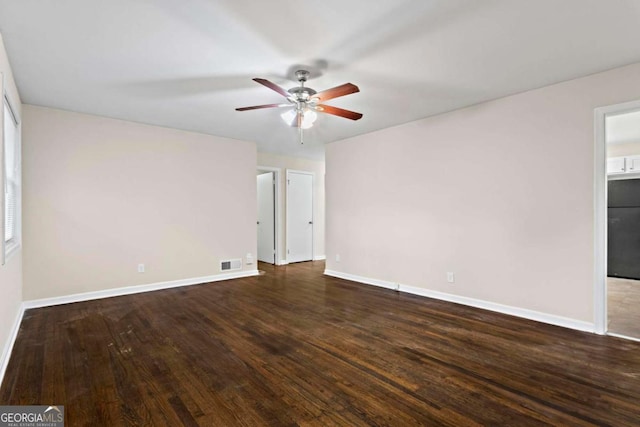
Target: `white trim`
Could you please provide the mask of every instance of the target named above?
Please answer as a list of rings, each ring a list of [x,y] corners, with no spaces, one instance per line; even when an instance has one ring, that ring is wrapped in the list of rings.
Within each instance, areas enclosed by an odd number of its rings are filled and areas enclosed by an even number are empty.
[[[313,259],[314,261],[325,260],[326,260],[326,255],[316,255],[318,256],[314,256]]]
[[[607,335],[618,338],[629,340],[633,341],[640,342],[640,338],[632,337],[625,335],[614,333],[609,332]]]
[[[377,279],[368,278],[347,273],[340,272],[326,269],[323,273],[326,275],[343,279],[361,283],[371,285],[388,289],[397,290],[397,284],[392,282],[385,281]]]
[[[274,172],[275,188],[275,201],[274,199],[275,207],[275,250],[274,261],[277,266],[278,264],[277,260],[280,259],[283,253],[283,244],[281,236],[281,230],[283,230],[283,218],[281,206],[282,204],[281,185],[282,177],[282,169],[280,168],[259,165],[257,168],[258,171],[269,172]],[[256,258],[257,260],[257,253]]]
[[[606,334],[607,303],[606,276],[607,244],[607,189],[605,123],[605,112],[596,108],[594,122],[595,141],[594,154],[594,287],[593,291],[594,327],[596,334]]]
[[[232,279],[255,276],[259,275],[258,270],[251,270],[239,272],[219,274],[208,276],[154,283],[152,284],[132,286],[82,293],[50,298],[24,301],[23,305],[25,309],[58,305],[92,300],[147,292],[178,287],[195,285]]]
[[[25,309],[24,303],[21,303],[18,312],[16,315],[10,334],[5,343],[1,359],[0,360],[0,385],[2,384],[11,355],[19,330],[23,317]]]
[[[287,265],[289,264],[287,260],[285,259],[282,260],[281,259],[277,265],[283,266],[281,265]]]
[[[4,266],[6,262],[6,243],[4,238],[5,234],[5,215],[6,215],[4,203],[4,195],[6,183],[6,177],[4,151],[5,142],[4,121],[4,102],[2,102],[2,108],[0,108],[2,114],[0,114],[0,195],[1,193],[0,202],[0,265]],[[4,97],[4,74],[0,71],[0,95]]]
[[[312,239],[311,246],[312,250],[311,255],[311,260],[314,260],[314,252],[315,234],[316,230],[314,213],[315,207],[315,172],[305,171],[290,169],[286,169],[286,180],[285,184],[286,196],[285,200],[286,206],[285,205],[286,213],[286,252],[285,257],[287,261],[287,265],[290,261],[289,256],[289,247],[290,249],[289,238],[290,235],[289,230],[289,179],[290,173],[310,175],[312,179],[312,186],[311,190],[312,206],[311,213],[312,211]],[[299,261],[305,261],[304,259]]]
[[[596,334],[607,334],[607,288],[606,284],[607,264],[607,191],[606,154],[606,116],[640,110],[640,101],[633,101],[609,106],[596,108],[594,112],[594,132],[595,136],[594,153],[594,281],[593,288],[594,310],[594,325]]]
[[[2,210],[0,231],[0,236],[2,236],[2,245],[0,249],[2,250],[1,264],[3,265],[21,248],[22,238],[22,146],[21,121],[5,88],[4,81],[4,76],[0,72],[0,76],[3,80],[0,86],[0,93],[2,93],[2,118],[0,118],[0,125],[2,128],[2,133],[0,153],[0,161],[3,165],[0,169],[2,173],[2,181],[6,192],[7,176],[4,148],[5,144],[4,124],[4,111],[5,105],[14,125],[17,139],[15,149],[15,160],[19,173],[17,179],[17,192],[15,196],[16,211],[14,237],[8,242],[4,242],[4,235],[5,231],[4,226],[6,213],[3,205]]]
[[[587,332],[594,332],[594,325],[591,323],[535,311],[462,296],[440,292],[422,288],[408,286],[392,282],[368,278],[350,274],[329,270],[325,270],[324,274],[330,276],[357,282],[416,295],[469,306],[523,318],[549,324]]]

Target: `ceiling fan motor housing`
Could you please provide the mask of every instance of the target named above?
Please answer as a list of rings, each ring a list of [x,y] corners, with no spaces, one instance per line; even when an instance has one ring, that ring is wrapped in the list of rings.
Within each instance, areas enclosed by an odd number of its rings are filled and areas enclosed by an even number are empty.
[[[310,88],[304,86],[304,84],[307,80],[309,76],[309,72],[305,70],[298,70],[295,74],[297,79],[300,83],[300,86],[289,89],[288,92],[292,94],[295,101],[298,102],[306,102],[310,100],[312,96],[318,92]]]
[[[317,93],[316,91],[310,88],[304,87],[295,87],[288,90],[288,92],[292,94],[298,102],[299,101],[306,101],[310,100],[311,97]]]

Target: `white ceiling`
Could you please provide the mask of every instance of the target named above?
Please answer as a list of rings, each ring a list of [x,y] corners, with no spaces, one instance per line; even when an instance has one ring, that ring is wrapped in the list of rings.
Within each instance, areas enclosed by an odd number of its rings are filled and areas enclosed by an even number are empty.
[[[324,144],[492,99],[640,61],[640,0],[325,0],[321,1],[287,0],[182,0],[0,0],[0,27],[23,102],[257,142],[259,150],[318,159],[324,156]],[[293,71],[302,64],[313,73],[308,86],[320,91],[349,81],[359,86],[362,92],[326,102],[365,114],[358,122],[322,114],[312,129],[306,132],[304,147],[299,145],[295,128],[287,128],[278,116],[279,110],[234,111],[234,107],[281,102],[280,96],[250,79],[261,76],[288,88],[294,86]]]
[[[606,140],[608,144],[635,143],[640,143],[640,111],[627,113],[606,117]]]

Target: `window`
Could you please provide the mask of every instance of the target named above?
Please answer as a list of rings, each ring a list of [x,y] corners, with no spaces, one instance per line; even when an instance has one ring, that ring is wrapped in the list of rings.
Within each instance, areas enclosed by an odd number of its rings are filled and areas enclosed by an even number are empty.
[[[5,256],[9,255],[19,247],[19,226],[20,214],[19,210],[20,190],[20,140],[17,116],[12,109],[8,101],[5,96],[3,105],[4,115],[4,187],[4,246]]]

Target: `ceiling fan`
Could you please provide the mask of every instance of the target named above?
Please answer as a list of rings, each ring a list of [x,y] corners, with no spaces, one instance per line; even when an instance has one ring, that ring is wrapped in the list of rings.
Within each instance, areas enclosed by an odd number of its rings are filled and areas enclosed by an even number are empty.
[[[309,76],[309,72],[305,70],[298,70],[295,74],[300,85],[287,90],[265,79],[257,78],[252,79],[285,97],[289,103],[270,104],[236,108],[236,111],[245,111],[259,109],[293,107],[293,109],[289,110],[281,115],[284,121],[291,126],[299,128],[302,143],[302,130],[310,128],[317,118],[316,112],[321,112],[353,120],[359,120],[364,115],[356,112],[324,104],[322,102],[335,98],[359,92],[359,88],[355,85],[348,83],[319,92],[304,85]]]

